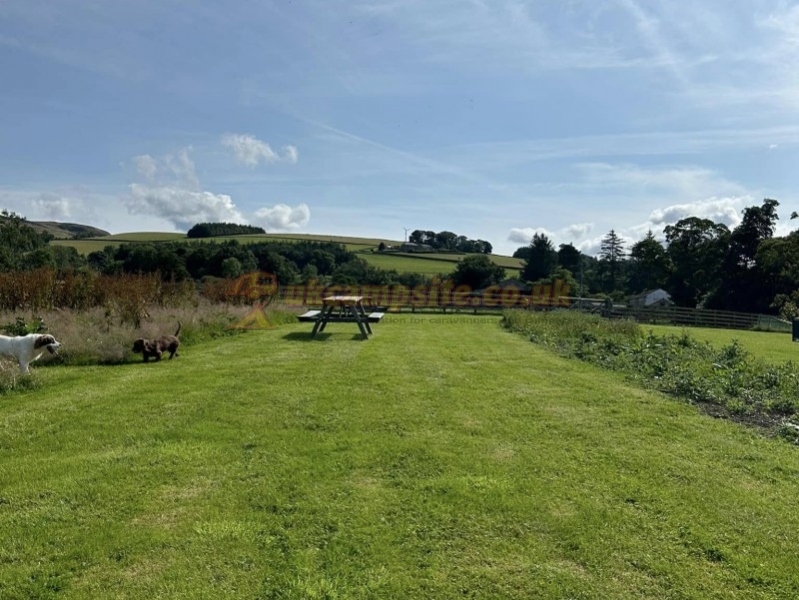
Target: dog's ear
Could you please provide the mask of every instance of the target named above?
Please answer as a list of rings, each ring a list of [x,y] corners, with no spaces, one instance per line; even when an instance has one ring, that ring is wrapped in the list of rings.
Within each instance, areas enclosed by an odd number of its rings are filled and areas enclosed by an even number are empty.
[[[55,340],[53,336],[48,334],[49,335],[41,335],[37,339],[34,344],[34,348],[37,349],[53,344]]]

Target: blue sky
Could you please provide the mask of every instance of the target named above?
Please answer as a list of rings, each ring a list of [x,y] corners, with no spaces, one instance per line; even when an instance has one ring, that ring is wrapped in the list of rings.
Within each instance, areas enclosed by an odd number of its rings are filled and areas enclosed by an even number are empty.
[[[0,205],[32,218],[90,223],[111,231],[184,231],[196,221],[232,220],[264,226],[267,230],[403,238],[403,227],[449,231],[490,241],[497,252],[510,253],[540,231],[594,253],[601,237],[613,227],[630,242],[692,214],[735,225],[743,208],[770,197],[780,200],[781,233],[790,229],[799,174],[799,3],[785,1],[699,0],[687,3],[670,0],[546,1],[518,0],[243,0],[204,3],[186,0],[4,0],[0,13]]]

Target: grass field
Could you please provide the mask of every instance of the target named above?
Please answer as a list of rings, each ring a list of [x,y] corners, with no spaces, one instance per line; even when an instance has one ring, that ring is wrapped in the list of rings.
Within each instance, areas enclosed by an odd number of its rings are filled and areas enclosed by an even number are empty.
[[[403,256],[385,253],[364,253],[358,255],[362,258],[369,264],[376,267],[388,270],[394,269],[400,273],[407,272],[421,273],[427,275],[446,275],[452,272],[456,267],[458,263],[452,261],[442,260],[418,259],[413,257]]]
[[[494,316],[473,322],[449,316],[392,315],[376,326],[370,341],[358,341],[354,325],[333,325],[317,340],[309,340],[310,325],[296,324],[185,348],[180,358],[168,362],[107,367],[35,367],[40,388],[0,398],[0,599],[43,598],[597,598],[794,598],[799,596],[799,515],[795,509],[799,486],[798,449],[726,421],[707,418],[688,405],[631,387],[618,377],[581,362],[561,359],[502,329]]]
[[[418,255],[403,253],[392,253],[380,254],[370,251],[383,242],[394,246],[401,242],[368,238],[306,234],[261,234],[230,236],[223,236],[190,240],[182,233],[134,232],[78,240],[53,240],[51,244],[75,247],[79,253],[86,255],[101,250],[109,245],[115,246],[124,243],[130,243],[154,241],[178,241],[217,242],[235,239],[241,243],[272,242],[291,242],[303,240],[327,241],[342,244],[350,251],[356,252],[371,265],[386,269],[395,269],[401,273],[420,273],[428,275],[447,274],[453,270],[457,262],[467,255],[462,254]],[[489,255],[493,262],[506,268],[507,275],[511,277],[518,276],[521,262],[511,257],[498,255]]]
[[[793,361],[799,363],[799,343],[792,342],[792,336],[787,333],[759,332],[755,331],[743,331],[712,328],[698,328],[692,327],[686,328],[669,326],[649,325],[642,325],[643,330],[651,330],[660,335],[671,334],[678,335],[685,331],[698,340],[709,342],[715,346],[720,347],[730,343],[733,339],[737,339],[741,345],[754,355],[768,361],[777,362]]]

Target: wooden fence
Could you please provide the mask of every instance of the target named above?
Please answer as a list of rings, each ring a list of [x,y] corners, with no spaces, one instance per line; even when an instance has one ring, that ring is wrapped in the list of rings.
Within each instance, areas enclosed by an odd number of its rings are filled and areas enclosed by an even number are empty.
[[[600,314],[612,318],[630,318],[642,323],[747,330],[757,330],[781,332],[792,332],[791,323],[770,315],[674,306],[644,308],[617,304],[610,306],[599,300],[571,298],[571,308]]]
[[[770,315],[672,306],[666,307],[632,307],[622,304],[609,304],[604,300],[593,298],[564,297],[558,307],[554,301],[551,305],[541,304],[531,304],[525,308],[529,310],[544,310],[563,309],[584,311],[612,318],[630,318],[642,323],[747,330],[759,330],[791,333],[792,327],[791,323]],[[464,306],[414,306],[410,304],[399,306],[381,306],[380,308],[393,312],[430,313],[447,313],[496,314],[505,310],[504,306],[488,306],[468,303]],[[280,289],[276,299],[285,299],[285,289]]]

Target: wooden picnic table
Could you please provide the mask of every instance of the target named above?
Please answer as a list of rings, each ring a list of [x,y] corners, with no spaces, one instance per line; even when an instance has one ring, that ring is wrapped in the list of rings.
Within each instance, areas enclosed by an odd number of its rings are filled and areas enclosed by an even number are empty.
[[[367,314],[363,304],[363,296],[330,296],[324,298],[321,310],[312,310],[307,312],[299,317],[299,321],[310,321],[315,323],[311,334],[314,338],[318,333],[324,331],[328,323],[356,323],[364,339],[373,333],[370,323],[379,322],[385,314],[376,312]]]

